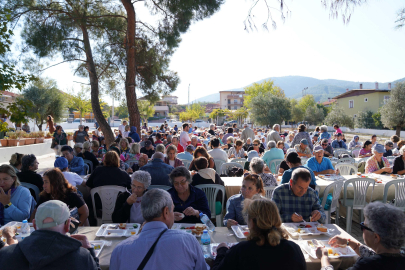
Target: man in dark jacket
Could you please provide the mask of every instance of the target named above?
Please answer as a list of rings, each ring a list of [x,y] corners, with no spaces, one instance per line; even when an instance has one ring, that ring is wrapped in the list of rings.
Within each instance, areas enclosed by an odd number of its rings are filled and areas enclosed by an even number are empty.
[[[36,231],[19,243],[5,247],[0,250],[0,265],[2,270],[26,270],[24,269],[37,270],[57,269],[60,270],[80,270],[99,269],[98,260],[95,255],[94,250],[90,245],[88,239],[83,235],[73,235],[69,237],[65,235],[69,230],[70,226],[70,213],[66,204],[57,200],[50,200],[40,205],[37,210],[33,224]]]

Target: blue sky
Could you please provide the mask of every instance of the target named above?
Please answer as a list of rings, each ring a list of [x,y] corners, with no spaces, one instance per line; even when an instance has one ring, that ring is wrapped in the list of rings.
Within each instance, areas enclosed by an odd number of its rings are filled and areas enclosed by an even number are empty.
[[[332,19],[319,1],[304,0],[286,1],[292,15],[283,24],[277,11],[271,11],[278,25],[276,31],[269,27],[268,33],[260,27],[266,13],[262,2],[252,11],[256,16],[258,31],[247,33],[244,29],[243,21],[252,2],[248,0],[228,0],[215,15],[209,18],[193,24],[187,33],[182,36],[182,41],[172,58],[170,69],[178,72],[181,82],[178,88],[173,94],[179,96],[179,103],[187,103],[187,88],[191,83],[190,100],[223,90],[242,87],[263,78],[293,75],[306,76],[321,79],[337,79],[357,81],[371,81],[388,82],[405,77],[403,66],[405,55],[403,47],[405,43],[405,29],[395,30],[396,13],[405,6],[404,2],[399,0],[370,0],[368,3],[354,9],[350,23],[345,25],[340,18]],[[62,90],[69,88],[80,89],[80,85],[71,81],[87,81],[73,76],[71,67],[67,64],[48,69],[44,75],[56,80]],[[268,0],[272,6],[278,8],[278,1]],[[150,18],[143,11],[137,16]]]

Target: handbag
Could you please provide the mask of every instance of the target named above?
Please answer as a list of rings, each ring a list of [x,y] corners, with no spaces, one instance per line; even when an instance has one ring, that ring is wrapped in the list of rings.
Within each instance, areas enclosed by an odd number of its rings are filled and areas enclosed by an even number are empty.
[[[166,227],[160,234],[154,243],[151,247],[146,255],[139,266],[138,266],[137,270],[143,270],[149,260],[151,256],[152,255],[157,243],[161,237],[168,229]]]

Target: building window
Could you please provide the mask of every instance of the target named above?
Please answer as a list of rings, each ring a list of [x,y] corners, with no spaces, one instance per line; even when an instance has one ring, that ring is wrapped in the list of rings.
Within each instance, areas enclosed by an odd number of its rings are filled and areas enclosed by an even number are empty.
[[[388,103],[387,102],[390,98],[390,96],[384,96],[384,104]]]
[[[354,108],[354,101],[353,100],[349,100],[349,108]]]
[[[364,98],[364,102],[368,102],[368,98]]]

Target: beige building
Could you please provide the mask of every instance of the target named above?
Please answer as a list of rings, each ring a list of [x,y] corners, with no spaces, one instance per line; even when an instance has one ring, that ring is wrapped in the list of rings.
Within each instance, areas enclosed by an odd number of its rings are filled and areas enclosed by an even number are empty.
[[[228,90],[224,91],[220,91],[220,108],[223,109],[236,110],[242,107],[243,107],[244,97],[245,93],[244,90]]]
[[[355,89],[348,91],[333,98],[336,99],[336,105],[340,107],[350,116],[356,118],[359,112],[366,111],[372,111],[373,113],[377,113],[379,108],[383,106],[390,97],[391,85],[390,83],[388,89],[378,89],[378,83],[376,83],[375,89],[363,89],[360,83],[360,89]]]

